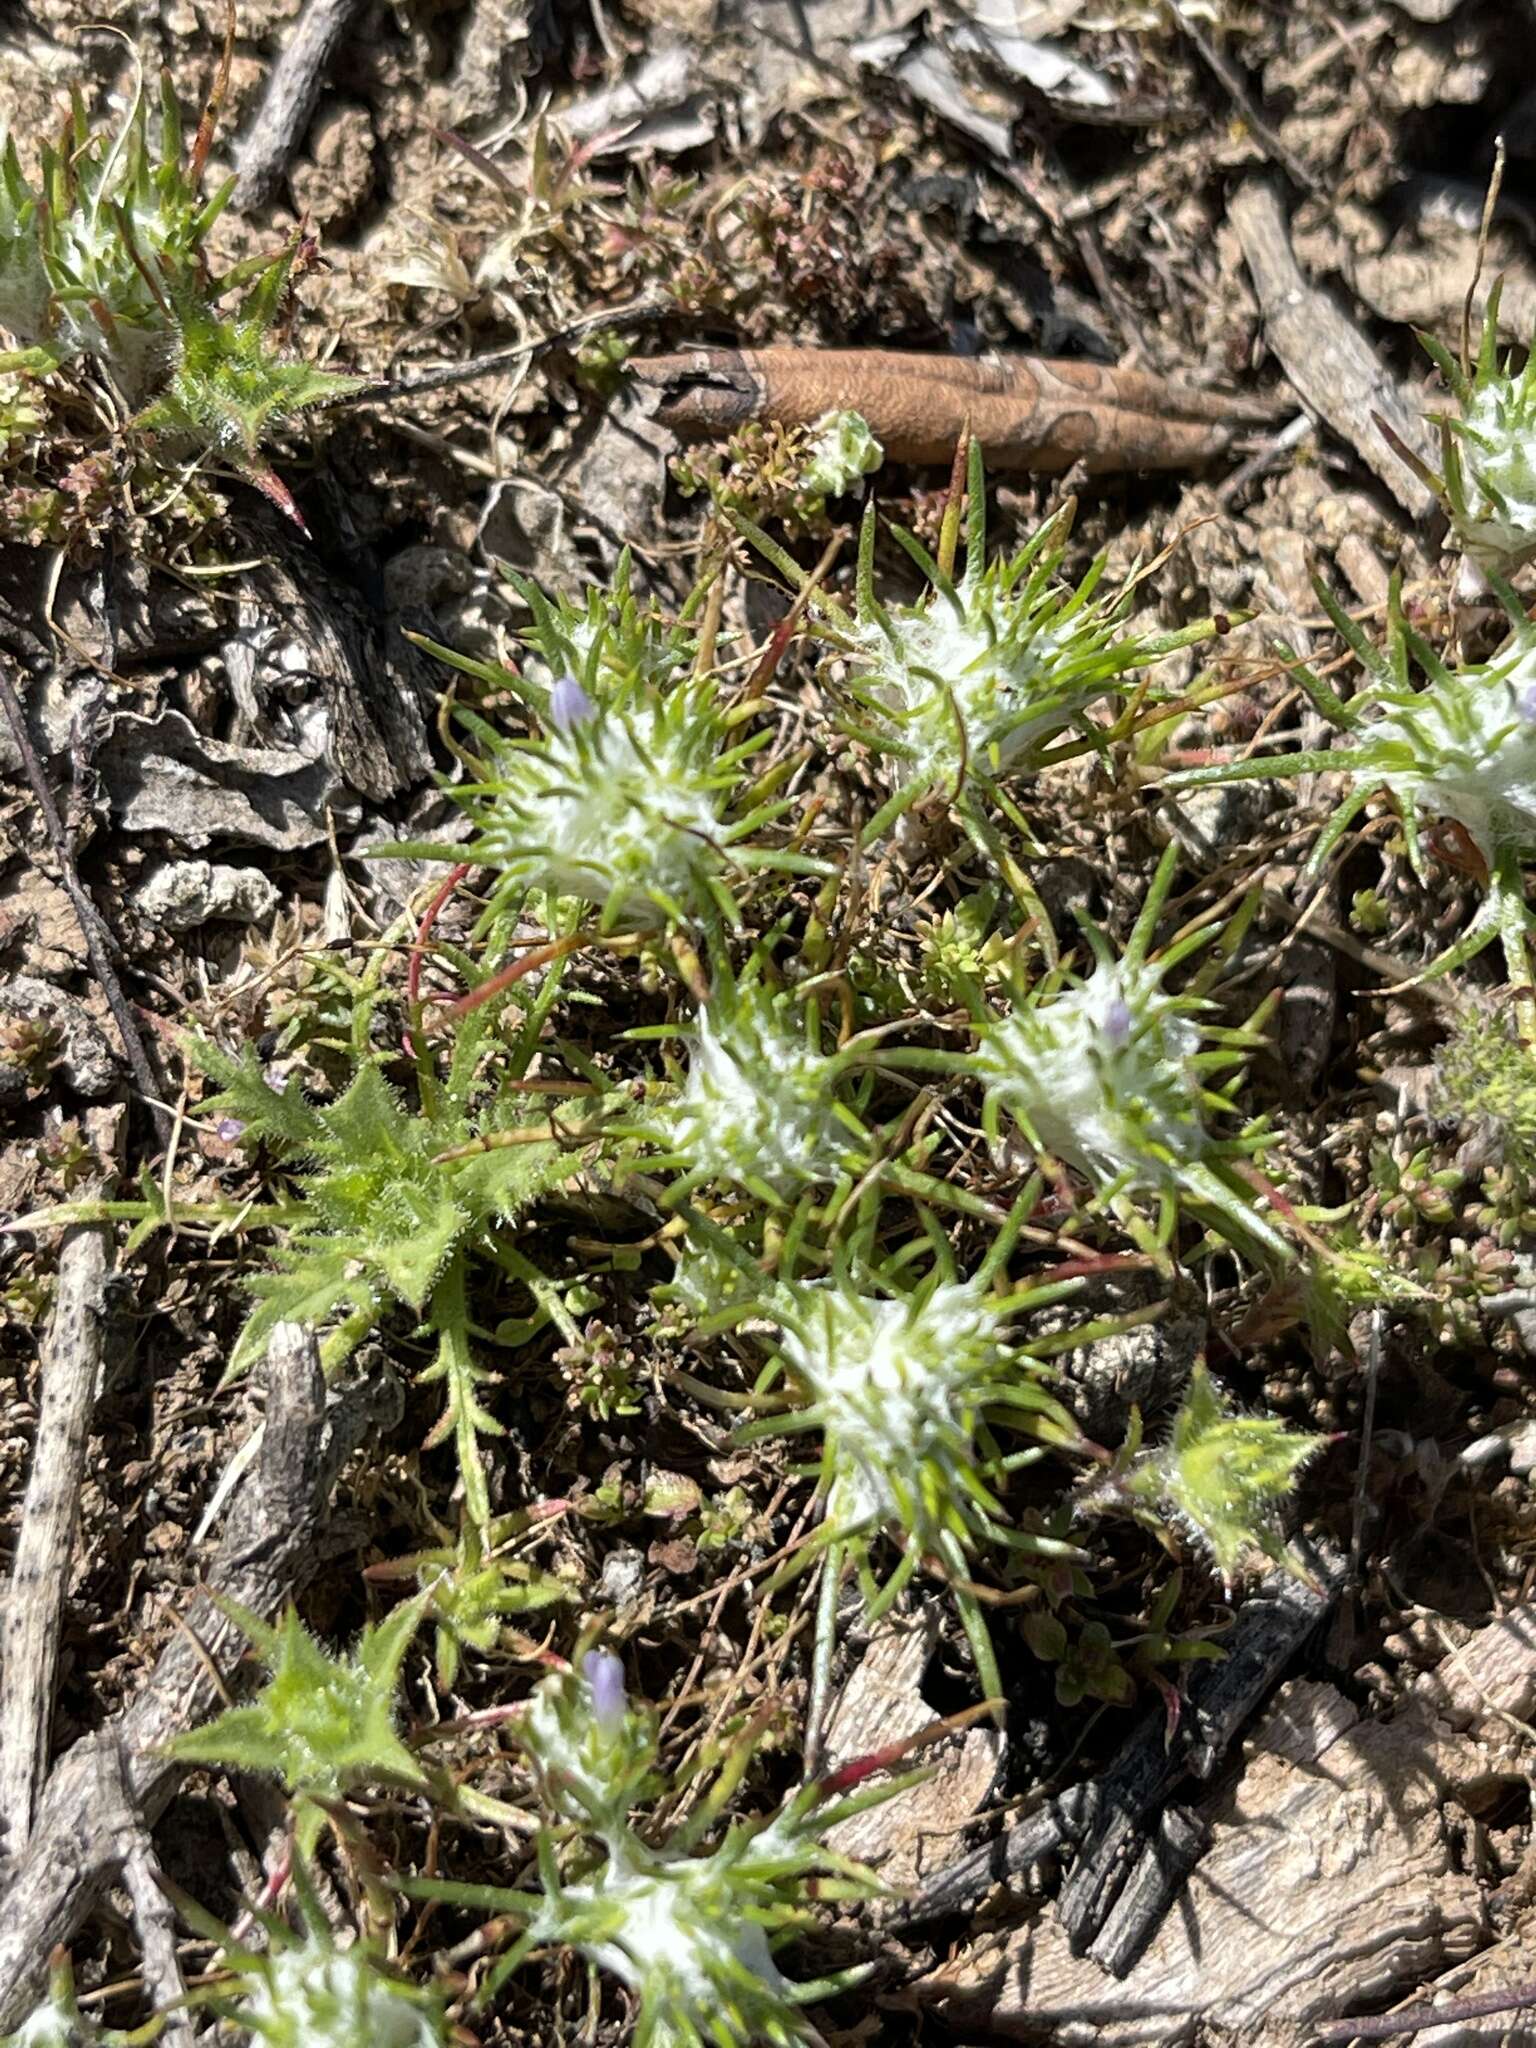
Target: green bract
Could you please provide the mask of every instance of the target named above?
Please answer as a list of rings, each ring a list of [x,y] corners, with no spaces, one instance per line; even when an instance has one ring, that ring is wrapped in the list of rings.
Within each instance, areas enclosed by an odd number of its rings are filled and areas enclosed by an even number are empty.
[[[1394,593],[1386,649],[1376,648],[1320,584],[1318,595],[1367,674],[1365,683],[1347,703],[1298,663],[1294,672],[1321,712],[1343,731],[1346,743],[1334,750],[1266,756],[1180,772],[1169,779],[1174,788],[1332,771],[1346,777],[1348,788],[1314,847],[1307,868],[1314,874],[1360,812],[1383,789],[1401,812],[1410,862],[1422,880],[1427,876],[1422,827],[1430,820],[1461,828],[1487,872],[1487,896],[1465,932],[1421,972],[1423,977],[1443,974],[1502,937],[1516,983],[1528,981],[1523,938],[1528,927],[1521,862],[1536,851],[1536,632],[1513,589],[1492,579],[1510,622],[1510,637],[1494,659],[1453,669],[1406,623]]]
[[[487,924],[504,920],[532,889],[551,899],[599,906],[601,931],[695,921],[704,915],[738,920],[728,877],[763,869],[821,873],[821,864],[756,840],[787,808],[754,782],[750,763],[772,735],[745,731],[761,702],[732,703],[714,675],[693,672],[697,644],[684,625],[667,626],[632,597],[628,555],[619,564],[612,592],[594,591],[584,612],[512,578],[536,618],[529,642],[542,660],[525,678],[435,647],[442,659],[496,688],[512,688],[530,704],[542,728],[535,737],[509,737],[476,713],[460,712],[475,749],[468,781],[449,788],[475,826],[467,843],[379,849],[467,861],[499,876],[486,913]]]
[[[44,146],[38,186],[25,180],[13,139],[0,138],[0,323],[22,346],[7,362],[40,374],[91,361],[141,428],[182,439],[195,451],[222,450],[285,496],[257,462],[257,444],[273,425],[309,406],[357,388],[358,383],[281,357],[274,338],[284,312],[297,241],[272,260],[252,259],[217,277],[208,266],[205,242],[233,187],[232,179],[209,199],[201,191],[213,110],[184,158],[179,110],[168,76],[162,87],[158,149],[151,149],[145,96],[138,90],[118,129],[92,129],[77,95],[60,144]],[[219,312],[220,302],[242,291],[233,312]]]
[[[358,1786],[385,1781],[421,1786],[426,1782],[416,1760],[397,1734],[395,1698],[401,1664],[421,1619],[424,1596],[397,1609],[382,1626],[366,1628],[352,1654],[333,1658],[305,1631],[293,1607],[275,1629],[247,1610],[230,1603],[228,1611],[256,1647],[269,1671],[268,1683],[250,1704],[228,1708],[213,1721],[174,1739],[170,1752],[180,1760],[274,1774],[298,1800],[298,1842],[307,1857],[326,1821],[320,1801],[335,1800]]]
[[[787,1980],[774,1960],[777,1947],[814,1920],[813,1900],[873,1890],[868,1873],[819,1846],[818,1838],[840,1819],[901,1787],[900,1779],[853,1798],[830,1798],[825,1784],[808,1784],[770,1822],[734,1822],[711,1848],[701,1847],[727,1797],[751,1761],[751,1742],[741,1741],[689,1820],[656,1844],[632,1823],[635,1802],[655,1789],[655,1737],[649,1719],[627,1706],[618,1659],[596,1651],[575,1671],[543,1680],[517,1730],[547,1805],[575,1832],[576,1846],[562,1859],[548,1830],[537,1837],[540,1892],[519,1893],[450,1882],[414,1881],[411,1894],[518,1916],[526,1925],[521,1938],[488,1978],[481,1997],[488,2004],[506,1976],[538,1948],[567,1947],[626,1986],[638,1997],[635,2048],[793,2048],[815,2037],[799,2014],[801,2004],[847,1986],[847,1979],[808,1985]]]
[[[1281,1561],[1286,1551],[1276,1518],[1302,1466],[1321,1449],[1321,1438],[1289,1431],[1277,1420],[1247,1416],[1227,1405],[1203,1363],[1196,1366],[1165,1446],[1134,1461],[1124,1483],[1133,1500],[1192,1535],[1206,1550],[1229,1585],[1255,1551]]]

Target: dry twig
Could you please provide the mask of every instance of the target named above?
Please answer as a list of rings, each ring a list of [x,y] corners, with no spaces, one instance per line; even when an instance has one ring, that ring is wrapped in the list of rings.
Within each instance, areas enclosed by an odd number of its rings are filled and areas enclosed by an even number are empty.
[[[275,1613],[318,1562],[316,1535],[337,1472],[360,1440],[387,1422],[369,1393],[399,1396],[392,1382],[359,1384],[328,1406],[316,1343],[294,1324],[276,1327],[266,1359],[267,1411],[261,1456],[235,1503],[207,1583],[136,1698],[106,1726],[76,1743],[55,1768],[40,1804],[31,1841],[0,1901],[0,2031],[15,2027],[43,1989],[50,1951],[76,1932],[99,1893],[123,1866],[126,1850],[120,1815],[102,1795],[107,1758],[120,1749],[127,1792],[144,1827],[152,1827],[174,1792],[184,1769],[164,1754],[166,1743],[221,1704],[221,1671],[231,1671],[246,1651],[245,1636],[212,1597],[215,1593],[269,1617]]]
[[[83,1226],[66,1233],[61,1246],[53,1321],[41,1360],[39,1413],[33,1459],[22,1511],[3,1632],[4,1659],[0,1677],[0,1828],[8,1857],[18,1857],[26,1845],[47,1764],[60,1635],[89,1430],[101,1360],[110,1234],[99,1227]]]

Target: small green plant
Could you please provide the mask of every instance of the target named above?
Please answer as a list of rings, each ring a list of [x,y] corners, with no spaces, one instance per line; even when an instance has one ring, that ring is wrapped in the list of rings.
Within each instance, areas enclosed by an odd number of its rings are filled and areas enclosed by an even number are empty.
[[[1529,351],[1519,372],[1511,355],[1498,360],[1498,315],[1503,282],[1499,279],[1490,291],[1476,361],[1464,364],[1433,336],[1421,333],[1420,340],[1437,365],[1459,408],[1459,415],[1440,415],[1442,473],[1423,472],[1447,511],[1456,545],[1480,568],[1505,577],[1536,553],[1536,351]]]
[[[1302,1467],[1320,1451],[1324,1439],[1288,1430],[1276,1419],[1245,1415],[1227,1402],[1202,1361],[1196,1365],[1165,1444],[1155,1450],[1142,1450],[1137,1420],[1109,1475],[1092,1483],[1079,1499],[1085,1510],[1127,1505],[1142,1520],[1192,1539],[1210,1558],[1230,1591],[1255,1554],[1284,1562],[1288,1552],[1277,1520]]]
[[[1127,637],[1120,631],[1134,601],[1132,586],[1110,600],[1098,594],[1107,562],[1100,555],[1074,588],[1061,579],[1075,508],[1070,501],[1013,557],[988,560],[984,476],[979,442],[970,443],[965,568],[957,581],[949,572],[956,504],[937,560],[902,527],[891,530],[929,585],[916,604],[887,606],[875,589],[876,507],[867,506],[861,532],[855,613],[826,598],[816,608],[824,641],[847,665],[845,730],[892,764],[893,793],[864,830],[866,843],[881,836],[904,809],[937,791],[945,791],[971,826],[984,831],[980,806],[962,803],[968,785],[997,802],[1005,783],[1106,744],[1112,732],[1089,715],[1107,701],[1128,695],[1132,674],[1215,631],[1210,621],[1164,637]],[[806,573],[749,521],[737,524],[799,589]]]
[[[687,1072],[667,1097],[624,1125],[628,1134],[653,1149],[645,1168],[674,1173],[668,1199],[674,1203],[708,1182],[738,1187],[773,1208],[811,1189],[839,1184],[871,1163],[874,1142],[860,1115],[862,1054],[858,1049],[828,1052],[821,1049],[822,1021],[818,1005],[798,1002],[795,990],[770,987],[766,955],[760,950],[738,976],[722,954],[716,961],[709,999],[682,1033],[688,1048]],[[660,1027],[649,1035],[674,1035],[673,1027]]]
[[[529,1110],[516,1085],[536,1046],[539,1023],[558,986],[552,969],[514,1043],[507,1045],[494,1029],[500,1006],[488,1000],[458,1019],[443,1075],[423,1048],[416,1067],[416,1106],[385,1080],[369,1034],[387,950],[379,949],[370,978],[355,992],[343,1092],[328,1105],[311,1101],[296,1076],[273,1088],[249,1045],[235,1058],[200,1038],[187,1040],[188,1057],[219,1086],[203,1111],[252,1152],[268,1152],[285,1182],[266,1204],[232,1198],[168,1206],[153,1175],[143,1175],[141,1198],[64,1206],[35,1219],[56,1224],[125,1219],[135,1223],[130,1250],[157,1228],[267,1230],[276,1238],[269,1264],[247,1281],[256,1302],[233,1347],[228,1372],[238,1376],[261,1356],[276,1325],[291,1321],[321,1333],[320,1355],[333,1375],[388,1313],[403,1310],[417,1319],[435,1350],[421,1380],[444,1387],[445,1415],[429,1443],[453,1439],[470,1516],[483,1526],[490,1511],[479,1439],[502,1431],[482,1399],[491,1371],[477,1361],[471,1335],[470,1269],[478,1260],[543,1294],[542,1278],[516,1248],[512,1228],[533,1203],[580,1172],[582,1155]],[[469,998],[497,993],[506,976],[491,972]]]
[[[460,712],[476,752],[467,762],[471,780],[448,788],[476,828],[465,846],[415,845],[380,850],[470,861],[498,877],[486,908],[485,929],[511,917],[531,890],[543,894],[552,917],[561,901],[600,907],[599,931],[688,923],[705,916],[739,918],[726,878],[733,872],[823,873],[820,863],[759,840],[788,807],[771,799],[772,776],[754,785],[751,761],[772,738],[768,729],[749,730],[762,702],[731,702],[712,673],[695,671],[697,644],[685,621],[666,625],[631,593],[629,556],[620,561],[611,591],[592,591],[584,612],[513,579],[535,616],[530,642],[541,658],[540,669],[516,679],[507,671],[434,647],[439,656],[491,688],[516,690],[538,718],[537,736],[510,738],[477,713]]]
[[[1471,1004],[1463,1008],[1451,1037],[1438,1056],[1437,1069],[1442,1105],[1470,1120],[1487,1119],[1496,1129],[1504,1163],[1527,1193],[1536,1188],[1536,1054],[1510,1018]]]
[[[996,1699],[1003,1690],[983,1611],[972,1585],[976,1559],[987,1550],[1012,1557],[1075,1554],[1065,1546],[1012,1527],[1000,1494],[1009,1474],[1043,1454],[1041,1448],[1004,1448],[1007,1437],[1074,1445],[1080,1433],[1048,1387],[1046,1370],[1005,1334],[1014,1318],[1076,1292],[1076,1280],[1009,1290],[1001,1284],[1020,1229],[1039,1192],[1029,1189],[973,1274],[962,1280],[948,1241],[936,1226],[927,1233],[928,1263],[920,1272],[912,1255],[923,1240],[888,1262],[877,1259],[878,1205],[870,1204],[858,1230],[839,1246],[828,1272],[805,1280],[786,1273],[770,1282],[728,1237],[694,1214],[690,1228],[718,1257],[738,1264],[736,1299],[699,1325],[703,1332],[750,1318],[772,1321],[781,1331],[776,1355],[753,1388],[753,1405],[766,1411],[742,1430],[741,1439],[810,1433],[820,1438],[821,1527],[792,1565],[795,1572],[826,1556],[817,1677],[829,1669],[837,1590],[846,1561],[855,1564],[871,1622],[886,1612],[926,1561],[943,1572],[973,1649],[984,1692]],[[881,1585],[873,1558],[889,1537],[897,1560]]]
[[[1292,671],[1321,714],[1341,730],[1346,743],[1335,749],[1253,757],[1175,773],[1169,786],[1194,787],[1248,779],[1337,772],[1349,785],[1313,848],[1306,871],[1315,875],[1356,818],[1379,792],[1389,794],[1401,815],[1410,863],[1420,880],[1428,879],[1423,826],[1438,820],[1448,857],[1485,879],[1486,897],[1463,933],[1422,971],[1419,978],[1443,975],[1501,938],[1513,981],[1522,988],[1531,982],[1522,863],[1536,851],[1536,631],[1514,590],[1495,578],[1492,585],[1509,618],[1510,636],[1494,659],[1452,669],[1407,623],[1394,591],[1386,648],[1376,647],[1320,583],[1318,596],[1365,672],[1365,684],[1347,702],[1299,662]]]
[[[276,1628],[232,1602],[227,1610],[255,1646],[268,1672],[267,1684],[249,1704],[229,1707],[211,1722],[175,1738],[169,1752],[184,1763],[214,1764],[277,1777],[295,1801],[296,1837],[301,1854],[310,1855],[326,1823],[328,1807],[361,1786],[384,1783],[424,1788],[426,1776],[396,1730],[396,1695],[402,1661],[419,1626],[427,1595],[397,1608],[383,1625],[366,1627],[352,1652],[333,1658],[309,1635],[291,1606]]]
[[[528,1517],[517,1514],[496,1519],[485,1531],[466,1518],[456,1544],[442,1545],[368,1569],[369,1580],[388,1582],[414,1578],[427,1602],[426,1614],[435,1626],[435,1673],[439,1687],[448,1692],[458,1681],[463,1653],[467,1648],[486,1655],[495,1649],[509,1619],[563,1603],[572,1597],[571,1590],[557,1578],[525,1562],[502,1554],[505,1545],[523,1533]]]
[[[1096,964],[1085,978],[1059,966],[1032,984],[1016,977],[1008,1009],[1000,1014],[982,989],[961,978],[955,986],[971,1009],[978,1046],[971,1055],[899,1050],[886,1056],[894,1065],[978,1075],[984,1087],[983,1126],[995,1147],[1015,1128],[1044,1164],[1069,1167],[1087,1180],[1097,1206],[1112,1213],[1144,1248],[1163,1257],[1183,1208],[1243,1251],[1284,1261],[1292,1255],[1287,1240],[1260,1209],[1250,1163],[1270,1142],[1266,1124],[1257,1120],[1224,1137],[1211,1130],[1210,1119],[1236,1114],[1234,1098],[1214,1085],[1218,1076],[1233,1074],[1262,1039],[1256,1028],[1263,1009],[1243,1027],[1216,1026],[1200,980],[1180,992],[1166,986],[1168,975],[1215,936],[1209,928],[1188,932],[1154,959],[1151,946],[1177,863],[1177,849],[1169,848],[1159,865],[1125,949],[1117,955],[1101,932],[1085,927]],[[1223,936],[1216,964],[1237,944],[1244,920],[1241,916]],[[1144,1198],[1156,1202],[1156,1222],[1149,1226],[1137,1205]]]
[[[291,499],[259,457],[259,445],[274,426],[308,408],[356,389],[360,380],[339,377],[282,357],[277,340],[287,318],[289,278],[301,245],[298,239],[274,258],[255,257],[216,277],[207,262],[206,241],[233,188],[233,180],[206,197],[203,180],[223,78],[189,148],[184,151],[179,108],[167,73],[162,89],[158,144],[151,145],[147,102],[140,84],[118,128],[92,128],[77,96],[60,142],[44,146],[38,185],[27,182],[12,138],[0,137],[0,323],[21,345],[0,366],[40,376],[90,363],[124,410],[124,424],[200,454],[223,453],[291,511]],[[232,312],[221,309],[238,292]]]
[[[762,524],[773,520],[792,531],[826,531],[828,500],[841,497],[882,464],[883,450],[861,415],[853,411],[828,412],[808,427],[787,427],[773,422],[751,422],[738,429],[720,450],[705,444],[687,449],[672,459],[671,474],[686,497],[708,490],[717,510]]]
[[[779,1947],[814,1924],[814,1902],[866,1894],[875,1887],[867,1872],[821,1847],[819,1838],[839,1820],[901,1788],[902,1779],[848,1794],[872,1766],[850,1767],[832,1779],[808,1783],[769,1821],[734,1820],[710,1847],[705,1844],[750,1765],[756,1748],[750,1729],[737,1741],[687,1821],[655,1842],[634,1809],[661,1789],[652,1719],[628,1703],[617,1657],[591,1650],[575,1669],[542,1681],[516,1731],[553,1824],[536,1837],[540,1890],[532,1894],[444,1880],[411,1880],[410,1894],[517,1919],[525,1931],[488,1974],[476,2002],[489,2007],[506,1978],[537,1950],[565,1947],[625,1985],[636,1997],[635,2048],[797,2048],[818,2038],[803,2016],[803,2005],[847,1987],[850,1977],[799,1984],[786,1978],[774,1957]]]

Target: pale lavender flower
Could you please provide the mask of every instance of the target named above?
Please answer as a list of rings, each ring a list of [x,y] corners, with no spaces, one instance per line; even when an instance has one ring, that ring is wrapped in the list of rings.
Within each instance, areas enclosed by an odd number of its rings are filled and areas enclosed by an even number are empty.
[[[562,735],[567,734],[578,724],[586,722],[595,716],[596,708],[574,675],[566,671],[557,678],[551,691],[549,705],[549,723]]]
[[[1132,1030],[1133,1020],[1129,1006],[1123,996],[1117,995],[1110,1000],[1105,1010],[1102,1029],[1104,1038],[1112,1050],[1121,1050],[1129,1041]]]
[[[622,1662],[614,1653],[603,1650],[595,1650],[585,1654],[582,1669],[590,1691],[593,1717],[602,1733],[607,1736],[615,1735],[623,1722],[626,1709],[624,1674]]]

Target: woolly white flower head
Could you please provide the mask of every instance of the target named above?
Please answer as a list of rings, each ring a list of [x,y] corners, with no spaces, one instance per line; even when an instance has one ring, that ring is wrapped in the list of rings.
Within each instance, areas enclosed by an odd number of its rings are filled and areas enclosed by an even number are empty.
[[[772,1201],[787,1199],[807,1187],[834,1182],[858,1160],[862,1140],[857,1119],[839,1105],[842,1062],[809,1042],[803,1017],[785,994],[774,994],[754,977],[737,981],[722,972],[710,1001],[685,1035],[688,1045],[688,1073],[677,1096],[657,1112],[646,1134],[673,1156],[688,1185],[714,1180],[745,1187]]]
[[[1421,830],[1428,820],[1459,827],[1471,848],[1449,849],[1458,866],[1486,871],[1487,895],[1468,927],[1420,976],[1447,972],[1502,935],[1516,984],[1530,980],[1522,949],[1530,915],[1525,908],[1523,864],[1536,850],[1536,629],[1510,585],[1490,578],[1509,619],[1510,637],[1493,659],[1452,668],[1406,622],[1394,594],[1386,648],[1374,646],[1321,584],[1318,595],[1365,671],[1365,684],[1346,701],[1298,664],[1294,672],[1319,708],[1346,736],[1336,749],[1252,758],[1186,771],[1169,779],[1177,787],[1321,771],[1341,774],[1348,786],[1309,856],[1309,870],[1315,873],[1368,802],[1385,790],[1401,812],[1410,862],[1422,881],[1430,879]]]
[[[816,1830],[839,1816],[822,1805],[820,1786],[806,1787],[766,1825],[738,1822],[705,1854],[698,1847],[711,1810],[706,1802],[660,1844],[634,1830],[627,1816],[637,1797],[654,1784],[655,1740],[651,1718],[628,1707],[617,1658],[594,1651],[574,1670],[542,1680],[518,1728],[519,1741],[535,1767],[541,1791],[560,1819],[573,1822],[592,1853],[558,1858],[547,1834],[538,1839],[541,1897],[513,1960],[537,1947],[564,1946],[616,1977],[640,1999],[636,2040],[653,2048],[747,2048],[764,2041],[785,2048],[806,2038],[796,2007],[804,1993],[784,1976],[774,1960],[774,1935],[804,1921],[812,1877],[833,1867],[858,1882],[863,1874],[820,1849]]]
[[[874,590],[875,513],[869,506],[861,534],[856,617],[848,631],[849,688],[859,708],[847,729],[873,749],[900,762],[901,787],[884,814],[941,786],[958,798],[966,779],[1036,772],[1057,742],[1095,739],[1090,709],[1125,689],[1127,675],[1207,629],[1160,639],[1127,638],[1118,632],[1131,603],[1128,591],[1111,600],[1097,596],[1106,561],[1098,557],[1075,589],[1060,578],[1075,511],[1070,501],[1012,558],[987,561],[984,480],[979,444],[971,443],[965,571],[953,582],[910,534],[892,529],[930,584],[915,604],[886,607]]]
[[[446,2035],[440,2010],[384,1976],[361,1945],[340,1951],[326,1934],[312,1932],[303,1943],[278,1945],[265,1957],[251,1958],[248,1970],[250,1989],[233,2016],[263,2048],[444,2048]]]
[[[1183,1165],[1202,1156],[1207,1144],[1199,1082],[1188,1063],[1200,1045],[1200,1031],[1177,1001],[1161,989],[1158,969],[1104,960],[1081,982],[1067,984],[1039,1003],[1018,1006],[988,1029],[984,1046],[989,1101],[1008,1112],[1039,1151],[1079,1169],[1099,1192],[1110,1187],[1156,1192],[1176,1184]]]
[[[842,1530],[902,1524],[915,1542],[933,1547],[939,1524],[928,1529],[931,1502],[921,1476],[934,1463],[953,1473],[975,1470],[975,1409],[1003,1367],[1006,1355],[998,1339],[999,1310],[971,1283],[943,1284],[925,1295],[888,1297],[860,1290],[845,1279],[789,1289],[781,1296],[784,1360],[812,1398],[802,1418],[818,1423],[824,1442],[823,1470],[830,1478],[827,1515]]]
[[[1536,551],[1536,349],[1531,350],[1518,374],[1510,356],[1501,362],[1498,355],[1498,315],[1501,286],[1496,284],[1490,294],[1476,363],[1466,368],[1441,344],[1426,336],[1423,341],[1458,401],[1459,415],[1441,417],[1442,475],[1428,478],[1445,505],[1456,541],[1467,556],[1483,570],[1505,575]]]
[[[1009,1012],[999,1017],[979,991],[970,991],[979,1043],[969,1065],[985,1082],[984,1126],[996,1146],[1007,1117],[1042,1159],[1071,1166],[1087,1180],[1094,1193],[1149,1250],[1164,1251],[1184,1200],[1234,1244],[1289,1258],[1286,1241],[1259,1211],[1239,1164],[1268,1142],[1261,1122],[1227,1138],[1209,1129],[1208,1112],[1231,1112],[1233,1103],[1211,1085],[1215,1073],[1240,1067],[1245,1053],[1262,1042],[1254,1029],[1218,1026],[1206,1021],[1210,1006],[1197,991],[1170,992],[1164,979],[1177,964],[1213,936],[1209,930],[1190,933],[1154,962],[1147,957],[1178,859],[1172,846],[1161,861],[1125,951],[1117,956],[1101,934],[1088,931],[1097,961],[1085,979],[1058,971],[1033,988],[1016,988]],[[1137,1196],[1155,1197],[1159,1218],[1154,1235],[1134,1207]]]

